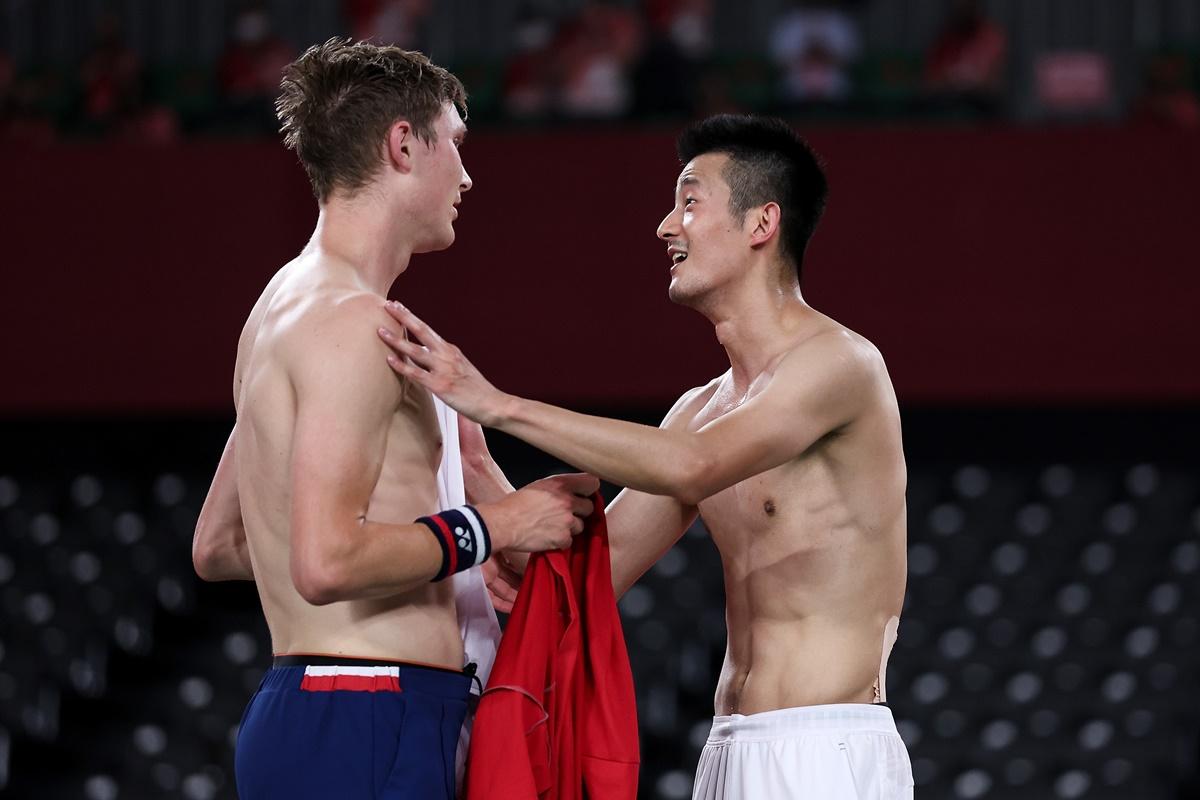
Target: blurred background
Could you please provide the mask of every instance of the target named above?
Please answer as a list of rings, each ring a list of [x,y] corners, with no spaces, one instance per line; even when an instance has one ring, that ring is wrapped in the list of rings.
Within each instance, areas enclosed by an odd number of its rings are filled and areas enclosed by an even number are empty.
[[[909,592],[888,678],[890,702],[909,747],[920,798],[1200,798],[1200,320],[1200,95],[1200,0],[865,0],[837,2],[678,0],[275,0],[0,0],[0,795],[33,798],[233,798],[232,745],[241,712],[271,655],[252,586],[200,584],[190,569],[193,522],[232,421],[231,376],[237,332],[267,278],[304,246],[317,212],[301,168],[279,142],[271,110],[281,67],[311,44],[341,34],[422,49],[466,82],[472,134],[463,158],[474,179],[451,251],[416,258],[395,290],[505,389],[584,410],[655,424],[678,395],[724,370],[724,355],[704,319],[667,301],[668,261],[653,231],[672,203],[675,134],[689,118],[729,110],[785,115],[824,157],[832,186],[829,210],[806,259],[803,289],[809,302],[872,339],[885,355],[902,402],[910,476]],[[645,798],[685,799],[708,726],[725,637],[719,556],[699,525],[620,602],[639,697]],[[493,452],[518,485],[560,466],[524,445],[493,435]]]

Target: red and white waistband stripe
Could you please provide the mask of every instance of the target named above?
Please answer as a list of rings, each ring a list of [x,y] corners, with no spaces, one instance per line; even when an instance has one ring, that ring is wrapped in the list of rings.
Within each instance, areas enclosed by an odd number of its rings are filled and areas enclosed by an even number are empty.
[[[399,668],[392,666],[306,666],[300,689],[304,691],[322,692],[333,691],[383,692],[398,692],[402,691],[399,681]]]

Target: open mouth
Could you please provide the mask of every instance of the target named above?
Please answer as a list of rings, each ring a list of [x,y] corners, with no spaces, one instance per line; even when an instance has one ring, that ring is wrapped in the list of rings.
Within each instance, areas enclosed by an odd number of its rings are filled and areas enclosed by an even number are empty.
[[[671,255],[673,265],[677,265],[688,259],[688,255],[686,252],[675,251]]]

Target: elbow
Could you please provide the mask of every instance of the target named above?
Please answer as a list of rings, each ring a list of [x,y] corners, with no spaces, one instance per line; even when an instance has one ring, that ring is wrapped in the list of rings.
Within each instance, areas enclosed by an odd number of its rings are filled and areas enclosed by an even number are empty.
[[[215,562],[211,554],[193,548],[193,565],[196,575],[202,580],[206,582],[214,582],[219,580],[219,571]]]
[[[313,606],[323,606],[348,599],[351,571],[348,561],[349,552],[336,544],[346,539],[342,531],[328,520],[308,521],[292,517],[289,570],[293,587],[303,600]]]
[[[689,506],[694,506],[711,495],[712,489],[709,484],[715,468],[715,460],[707,454],[698,451],[678,460],[669,493],[677,500]]]
[[[325,606],[341,600],[343,593],[341,584],[336,579],[322,571],[315,571],[308,574],[301,574],[293,576],[293,581],[298,594],[309,604],[315,606]]]
[[[309,604],[315,606],[323,606],[346,599],[347,583],[336,566],[327,561],[312,563],[316,559],[310,559],[308,563],[293,563],[292,580],[298,594]]]
[[[224,571],[222,567],[223,561],[220,548],[215,545],[205,526],[201,523],[197,525],[192,548],[192,559],[194,571],[201,580],[208,582],[222,581]]]
[[[207,582],[253,579],[244,531],[241,526],[223,525],[213,526],[202,519],[197,525],[192,547],[192,561],[194,570],[198,577]]]

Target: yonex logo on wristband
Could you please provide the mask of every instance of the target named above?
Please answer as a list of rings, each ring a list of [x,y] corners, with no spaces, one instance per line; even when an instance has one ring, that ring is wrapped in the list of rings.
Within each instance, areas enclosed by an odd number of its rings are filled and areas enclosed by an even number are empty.
[[[450,575],[483,563],[490,556],[491,542],[486,526],[476,510],[468,504],[460,507],[443,511],[431,516],[421,518],[416,521],[428,527],[438,541],[443,553],[443,563],[433,581],[439,581]]]

